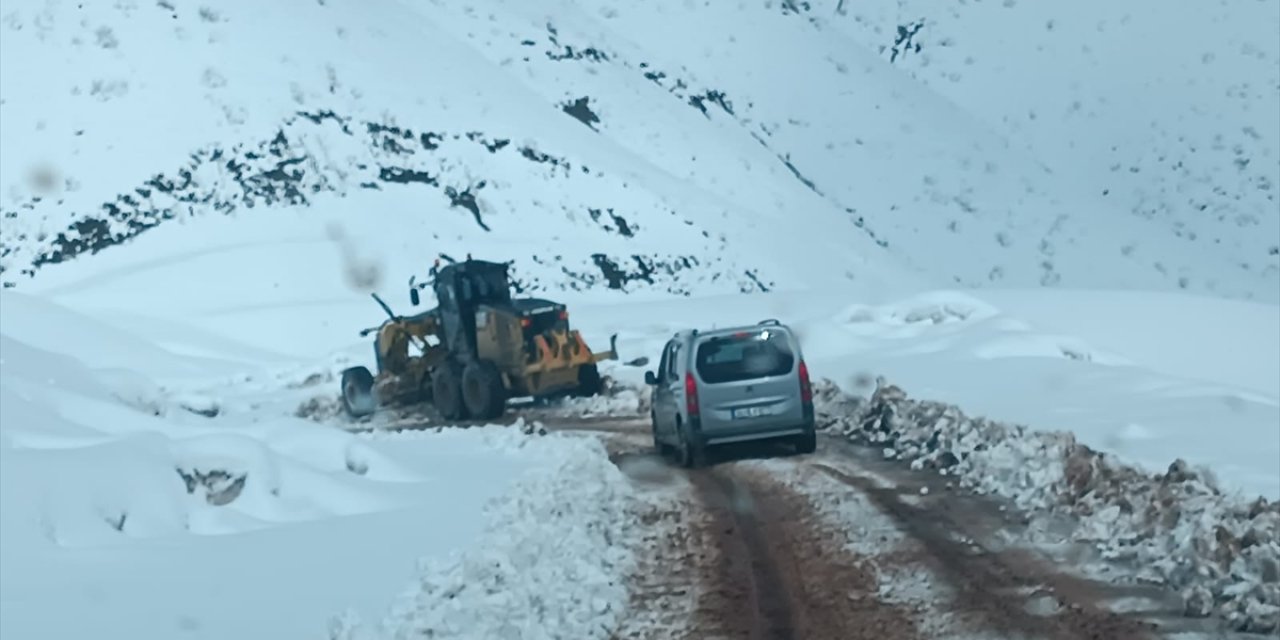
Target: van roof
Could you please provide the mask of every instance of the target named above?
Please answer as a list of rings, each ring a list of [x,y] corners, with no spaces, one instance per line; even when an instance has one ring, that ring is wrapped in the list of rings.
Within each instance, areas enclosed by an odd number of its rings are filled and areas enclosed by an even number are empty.
[[[789,327],[777,321],[767,320],[759,323],[716,328],[708,330],[688,330],[682,331],[676,336],[697,338],[708,337],[719,337],[736,333],[760,331],[765,329],[778,330],[785,333],[790,333]]]

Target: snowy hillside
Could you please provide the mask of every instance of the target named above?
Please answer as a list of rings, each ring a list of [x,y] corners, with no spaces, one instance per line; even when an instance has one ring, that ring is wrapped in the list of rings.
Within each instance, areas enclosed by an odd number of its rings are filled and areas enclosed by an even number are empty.
[[[1016,0],[958,3],[944,8],[925,1],[857,2],[815,2],[804,15],[845,34],[976,117],[1059,175],[1071,176],[1081,190],[1104,199],[1108,209],[1155,221],[1163,234],[1178,237],[1188,251],[1209,250],[1239,263],[1232,280],[1273,283],[1280,261],[1280,67],[1280,4],[1269,0],[1191,3],[1174,6],[1153,0],[1120,3],[1090,0],[1065,6]],[[1163,259],[1140,245],[1131,248],[1131,258],[1154,269]],[[1215,289],[1228,283],[1188,283],[1186,287]]]
[[[1122,165],[1155,174],[1174,159],[1134,155],[1149,141],[1111,135],[1144,107],[1120,99],[1150,93],[1121,81],[1075,82],[1072,95],[1091,105],[1118,102],[1125,108],[1090,107],[1106,127],[1059,115],[1038,117],[1034,135],[999,124],[1004,114],[982,99],[1010,78],[994,65],[941,84],[920,69],[933,46],[898,57],[879,51],[897,10],[784,2],[726,6],[488,3],[231,2],[202,7],[173,2],[68,3],[4,0],[0,178],[4,191],[2,247],[5,286],[36,290],[77,279],[60,266],[89,252],[97,270],[120,274],[153,268],[197,278],[199,270],[164,260],[129,265],[113,247],[136,237],[153,257],[191,236],[221,238],[204,251],[235,251],[245,268],[220,275],[218,286],[264,296],[292,285],[290,271],[330,278],[335,253],[324,229],[332,218],[368,241],[355,283],[393,290],[437,255],[510,258],[528,289],[620,289],[668,294],[755,291],[848,280],[863,293],[932,281],[945,286],[1069,286],[1177,288],[1275,300],[1279,259],[1268,244],[1277,227],[1272,193],[1277,135],[1266,96],[1229,120],[1248,129],[1248,172],[1237,171],[1233,158],[1207,153],[1194,167],[1216,219],[1191,222],[1181,201],[1166,214],[1135,217],[1139,183],[1100,179],[1098,145],[1114,137]],[[1214,64],[1162,70],[1179,80],[1169,87],[1169,134],[1213,138],[1219,124],[1190,102],[1198,82],[1226,82]],[[983,46],[986,17],[960,12],[916,34],[948,52],[965,44],[941,33],[962,28]],[[1257,3],[1258,16],[1233,14],[1230,26],[1266,33],[1271,4]],[[304,294],[311,305],[347,295],[336,277],[329,288]],[[1275,60],[1266,38],[1248,39],[1250,56]],[[1098,46],[1146,48],[1149,40],[1115,40],[1103,33]],[[1238,56],[1236,40],[1220,40],[1218,57],[1224,65]],[[1058,96],[1017,75],[1034,100]],[[274,244],[300,251],[282,268]],[[1181,239],[1170,227],[1181,222],[1202,240]],[[1008,20],[1039,18],[1018,5]],[[235,219],[237,232],[226,234],[217,218]],[[1046,74],[1046,89],[1062,84]]]
[[[815,549],[811,564],[841,558],[808,531],[767,473],[787,468],[790,497],[830,516],[875,496],[913,505],[905,522],[869,502],[822,526],[866,543],[893,527],[965,573],[1019,537],[1000,528],[982,555],[950,538],[987,528],[920,537],[918,526],[946,529],[965,490],[1010,499],[1008,518],[1027,520],[1065,573],[1119,558],[1161,568],[1151,583],[1175,597],[1174,616],[1213,617],[1238,630],[1280,628],[1280,317],[1280,3],[1268,0],[1216,4],[885,0],[618,3],[599,0],[222,0],[0,0],[0,636],[318,638],[422,637],[698,637],[694,609],[737,620],[698,598],[697,565],[723,560],[697,533],[740,531],[742,487],[762,488],[758,549]],[[514,262],[517,289],[567,302],[573,324],[596,349],[616,333],[621,361],[602,366],[620,394],[581,401],[541,426],[437,428],[415,412],[354,424],[339,413],[336,375],[375,356],[358,331],[384,319],[369,292],[407,312],[406,279],[465,256]],[[675,330],[779,318],[795,328],[823,400],[823,452],[723,470],[728,484],[680,507],[658,480],[695,485],[689,474],[655,462],[641,483],[618,460],[618,442],[651,451],[642,378]],[[896,570],[938,587],[922,554],[887,545],[853,553],[858,573],[920,557]],[[892,491],[869,491],[819,470],[880,474],[834,438],[847,434],[873,462],[902,461]],[[1008,614],[1017,595],[1004,580],[950,584],[1000,602],[960,605],[947,615]],[[859,613],[881,606],[891,585],[864,574]],[[790,574],[824,580],[810,593],[853,594],[847,585],[793,563]],[[672,628],[627,635],[625,627],[689,607]],[[744,570],[769,564],[746,548],[723,563]],[[905,620],[935,617],[945,599],[929,595]],[[1161,504],[1158,513],[1118,506],[1130,492]],[[944,454],[956,457],[957,485],[930,466]],[[683,551],[675,573],[637,577]],[[720,499],[734,503],[730,523],[708,516]],[[1092,464],[1094,495],[1070,460]],[[1212,525],[1228,510],[1234,520],[1224,536]],[[1203,493],[1172,496],[1188,477]]]

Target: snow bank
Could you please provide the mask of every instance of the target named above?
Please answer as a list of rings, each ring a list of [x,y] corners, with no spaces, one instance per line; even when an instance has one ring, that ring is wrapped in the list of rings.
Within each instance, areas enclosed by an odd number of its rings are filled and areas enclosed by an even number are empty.
[[[404,594],[378,628],[364,625],[349,612],[334,619],[329,632],[332,640],[435,638],[607,638],[625,615],[629,594],[621,578],[632,573],[636,561],[630,552],[635,531],[630,526],[635,497],[624,475],[611,462],[598,439],[567,434],[527,437],[515,430],[487,427],[500,442],[533,449],[556,462],[535,468],[515,481],[513,494],[490,504],[489,518],[483,533],[469,551],[423,562],[418,581]]]
[[[176,354],[134,332],[116,329],[43,300],[7,293],[0,306],[0,555],[0,637],[80,638],[103,634],[149,640],[181,636],[301,638],[323,636],[326,616],[346,606],[365,614],[380,610],[412,576],[415,559],[467,549],[482,529],[485,501],[499,499],[526,468],[558,462],[550,444],[532,450],[517,429],[459,431],[415,437],[361,437],[293,416],[298,403],[318,385],[333,384],[332,369],[341,366],[341,354],[316,366],[293,365],[279,370],[205,367],[228,362]],[[187,336],[189,351],[220,352],[223,341],[206,344],[195,334]],[[354,541],[377,540],[353,553],[333,553]]]
[[[1069,431],[1091,447],[1118,455],[1150,472],[1163,471],[1174,458],[1214,468],[1223,486],[1280,500],[1280,396],[1280,363],[1275,356],[1280,332],[1280,309],[1274,306],[1169,294],[1071,291],[1046,292],[1009,290],[980,292],[980,302],[961,292],[933,292],[877,305],[855,305],[803,324],[807,360],[814,375],[839,380],[864,379],[847,387],[868,390],[874,375],[883,376],[920,394],[998,420]]]
[[[1188,616],[1218,615],[1235,630],[1270,632],[1280,627],[1280,504],[1222,491],[1209,471],[1190,468],[1183,460],[1175,460],[1165,473],[1148,474],[1082,444],[1070,433],[1032,431],[1026,427],[968,417],[954,405],[909,399],[900,388],[880,382],[868,402],[846,394],[826,379],[815,387],[820,424],[855,441],[884,447],[884,457],[909,462],[913,469],[929,469],[956,478],[961,486],[1011,499],[1021,509],[1034,514],[1067,513],[1079,519],[1073,538],[1093,544],[1106,557],[1134,567],[1136,578],[1182,591]]]
[[[620,381],[608,375],[604,375],[601,392],[595,396],[566,398],[551,409],[551,415],[581,418],[647,416],[649,409],[650,396],[648,387],[634,384],[627,381]]]

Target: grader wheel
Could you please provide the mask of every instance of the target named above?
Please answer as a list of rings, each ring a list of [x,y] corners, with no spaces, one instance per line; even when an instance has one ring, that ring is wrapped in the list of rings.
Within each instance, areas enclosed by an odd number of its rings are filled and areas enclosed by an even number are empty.
[[[479,360],[471,363],[463,370],[462,381],[462,395],[467,408],[473,418],[483,420],[493,419],[501,416],[505,411],[506,393],[499,370],[491,361]]]
[[[432,392],[433,404],[442,417],[449,420],[462,420],[468,417],[467,408],[463,400],[461,367],[451,361],[445,361],[436,367],[432,375]]]
[[[341,377],[342,403],[344,409],[351,418],[360,418],[372,414],[376,410],[377,402],[373,394],[374,377],[368,369],[362,366],[345,369]]]
[[[603,381],[596,364],[593,363],[580,366],[578,370],[578,386],[572,391],[572,396],[577,397],[588,397],[598,395],[603,391]]]

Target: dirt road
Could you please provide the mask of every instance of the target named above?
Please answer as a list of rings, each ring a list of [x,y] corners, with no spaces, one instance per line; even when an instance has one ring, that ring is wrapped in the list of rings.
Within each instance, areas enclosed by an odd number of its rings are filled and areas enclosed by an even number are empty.
[[[799,457],[765,447],[731,449],[705,469],[681,470],[655,456],[644,432],[610,424],[600,430],[617,465],[645,489],[650,511],[639,525],[651,528],[642,575],[635,577],[635,616],[616,638],[710,638],[768,640],[831,640],[944,638],[1089,640],[1158,638],[1190,629],[1179,615],[1177,598],[1148,586],[1119,587],[1078,578],[1063,563],[1017,543],[1022,518],[990,499],[947,489],[944,481],[893,466],[843,441],[823,437],[817,454]],[[592,430],[592,425],[573,425],[571,430]]]
[[[911,471],[877,458],[875,453],[834,438],[821,436],[818,453],[799,457],[769,446],[739,446],[714,455],[708,468],[680,470],[653,453],[647,420],[640,418],[576,417],[536,410],[520,412],[527,429],[582,432],[603,439],[614,463],[636,484],[645,508],[636,522],[644,537],[639,571],[629,580],[633,598],[629,619],[613,636],[619,640],[731,639],[736,640],[899,640],[927,638],[1093,640],[1158,638],[1197,628],[1180,614],[1178,598],[1153,588],[1108,586],[1071,575],[1069,555],[1053,558],[1018,542],[1024,522],[1008,505],[950,488],[944,477]],[[391,429],[436,429],[433,421],[408,419]]]

